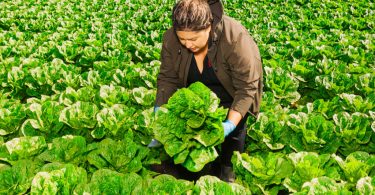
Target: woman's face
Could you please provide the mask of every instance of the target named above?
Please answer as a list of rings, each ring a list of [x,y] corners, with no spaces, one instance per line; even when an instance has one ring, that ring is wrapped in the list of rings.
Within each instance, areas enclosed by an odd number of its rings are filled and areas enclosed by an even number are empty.
[[[205,49],[208,43],[209,34],[211,29],[210,25],[208,28],[198,31],[176,31],[176,33],[182,45],[184,46],[192,52],[194,53],[198,53]]]

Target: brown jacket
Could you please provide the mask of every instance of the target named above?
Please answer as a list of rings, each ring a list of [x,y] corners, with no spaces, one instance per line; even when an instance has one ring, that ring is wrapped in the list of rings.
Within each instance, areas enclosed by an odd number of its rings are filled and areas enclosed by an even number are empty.
[[[209,42],[208,56],[219,80],[234,100],[230,109],[237,111],[243,116],[248,112],[254,116],[258,114],[261,101],[261,97],[263,84],[262,77],[263,76],[261,59],[258,47],[245,28],[238,22],[227,16],[223,15],[223,7],[219,0],[209,0],[210,7],[214,17],[213,26]],[[169,97],[178,89],[183,87],[187,87],[187,77],[189,68],[193,54],[180,43],[173,27],[164,33],[161,55],[161,63],[160,72],[157,79],[157,87],[156,106],[160,106],[168,102]]]

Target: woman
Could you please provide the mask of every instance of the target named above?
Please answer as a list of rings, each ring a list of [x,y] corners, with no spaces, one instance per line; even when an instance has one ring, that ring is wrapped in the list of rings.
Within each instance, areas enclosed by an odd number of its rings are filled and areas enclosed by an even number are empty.
[[[158,107],[166,103],[176,90],[188,86],[192,83],[199,81],[203,83],[213,91],[221,99],[221,105],[229,109],[227,118],[223,123],[225,140],[221,147],[221,152],[219,160],[219,176],[223,181],[233,182],[234,176],[232,169],[231,158],[233,151],[243,152],[246,133],[246,120],[249,114],[255,118],[258,113],[261,100],[262,88],[262,65],[259,51],[256,44],[242,25],[230,17],[223,15],[223,6],[219,0],[180,0],[174,7],[172,15],[173,27],[164,33],[161,55],[161,66],[157,81],[157,93],[155,106]]]

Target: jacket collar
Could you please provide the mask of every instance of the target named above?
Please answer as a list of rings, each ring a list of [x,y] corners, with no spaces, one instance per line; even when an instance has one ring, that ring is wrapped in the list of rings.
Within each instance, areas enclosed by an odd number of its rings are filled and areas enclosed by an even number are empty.
[[[214,20],[213,23],[214,28],[221,20],[223,16],[223,6],[221,2],[219,1],[221,0],[208,0],[208,3],[210,7],[213,17]]]
[[[210,7],[213,17],[213,22],[211,30],[210,38],[209,39],[209,47],[210,47],[218,41],[222,32],[222,26],[223,10],[223,6],[220,0],[208,0],[208,3]]]

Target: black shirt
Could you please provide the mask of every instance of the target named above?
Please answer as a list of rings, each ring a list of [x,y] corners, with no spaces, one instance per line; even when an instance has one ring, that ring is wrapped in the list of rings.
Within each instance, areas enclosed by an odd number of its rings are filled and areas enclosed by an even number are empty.
[[[205,58],[203,64],[203,70],[201,74],[198,69],[197,64],[194,55],[193,55],[188,74],[187,83],[188,86],[193,83],[199,81],[206,85],[209,88],[217,95],[220,100],[220,105],[226,108],[230,108],[231,105],[233,101],[233,99],[231,96],[225,89],[218,79],[210,62],[207,56]]]

